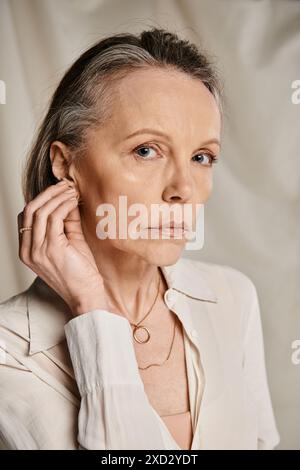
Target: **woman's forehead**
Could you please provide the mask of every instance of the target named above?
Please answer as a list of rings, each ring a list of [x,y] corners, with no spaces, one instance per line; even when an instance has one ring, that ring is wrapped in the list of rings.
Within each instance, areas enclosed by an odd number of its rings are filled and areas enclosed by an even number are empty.
[[[218,135],[220,128],[220,112],[214,97],[200,80],[188,80],[180,74],[175,74],[171,72],[155,73],[151,71],[149,75],[143,70],[122,79],[115,93],[114,107],[110,124],[111,128],[127,136],[138,128],[150,128],[160,129],[165,132],[181,131],[183,128],[198,132],[206,127],[215,128],[214,132]]]

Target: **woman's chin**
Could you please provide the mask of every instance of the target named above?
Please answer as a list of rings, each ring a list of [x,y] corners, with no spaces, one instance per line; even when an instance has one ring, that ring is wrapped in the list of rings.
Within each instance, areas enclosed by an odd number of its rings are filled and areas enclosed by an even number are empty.
[[[146,242],[140,255],[151,264],[159,266],[164,266],[171,265],[177,262],[180,257],[185,246],[185,242],[176,240],[157,240]]]

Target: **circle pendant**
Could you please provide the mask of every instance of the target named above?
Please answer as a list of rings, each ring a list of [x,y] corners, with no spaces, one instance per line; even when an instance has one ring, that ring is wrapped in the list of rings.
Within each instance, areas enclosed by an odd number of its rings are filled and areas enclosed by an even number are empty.
[[[144,326],[135,326],[133,332],[133,336],[135,340],[139,343],[144,343],[148,342],[150,338],[150,334],[148,329]],[[138,329],[142,329],[146,331],[147,333],[147,339],[143,341],[142,341],[136,337],[136,332]]]

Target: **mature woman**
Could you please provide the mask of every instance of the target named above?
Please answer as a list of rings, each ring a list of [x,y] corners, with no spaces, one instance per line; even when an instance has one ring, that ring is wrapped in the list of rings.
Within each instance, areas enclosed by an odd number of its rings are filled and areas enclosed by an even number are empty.
[[[0,334],[2,350],[0,370],[0,447],[7,449],[273,449],[279,442],[267,381],[258,298],[254,284],[246,275],[231,267],[179,257],[187,241],[188,228],[196,227],[196,207],[206,202],[212,190],[213,164],[219,156],[222,117],[220,91],[217,75],[209,59],[192,44],[167,31],[154,28],[139,35],[119,34],[104,39],[85,52],[66,73],[55,92],[30,154],[24,174],[24,193],[26,204],[19,218],[20,260],[38,275],[28,289],[1,303]],[[118,228],[124,227],[124,215],[120,217],[120,196],[127,196],[127,206],[139,203],[149,215],[153,205],[192,207],[191,225],[172,219],[169,229],[163,229],[166,219],[154,224],[143,216],[141,225],[144,236],[134,237],[130,230],[123,236],[103,236],[103,227],[99,229],[99,207],[114,207]],[[135,214],[127,212],[126,223]]]

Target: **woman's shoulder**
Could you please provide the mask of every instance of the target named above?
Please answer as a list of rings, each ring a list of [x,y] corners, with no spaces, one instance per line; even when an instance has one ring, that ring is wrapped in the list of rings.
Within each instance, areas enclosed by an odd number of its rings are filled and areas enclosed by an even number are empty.
[[[27,293],[28,289],[26,289],[10,296],[6,298],[0,302],[0,330],[1,327],[17,333],[24,337],[28,337],[29,333],[28,329],[27,306]]]
[[[17,358],[22,355],[27,354],[30,335],[30,331],[28,319],[28,306],[27,295],[29,288],[24,290],[10,296],[0,302],[0,382],[2,385],[4,380],[3,377],[7,380],[6,372],[10,378],[13,370],[28,370]]]
[[[18,335],[29,342],[29,355],[33,354],[39,350],[46,349],[64,340],[64,325],[71,317],[70,309],[59,295],[38,276],[37,276],[29,286],[25,290],[10,297],[0,303],[0,329],[4,328]]]

